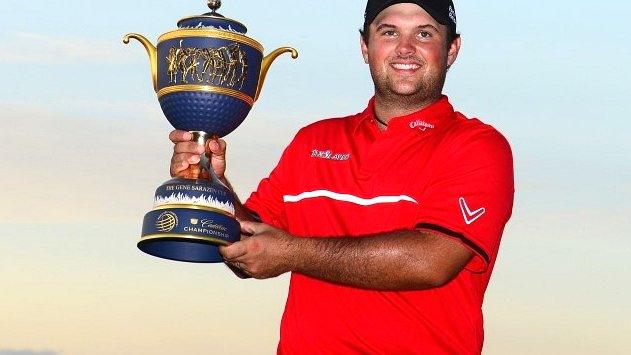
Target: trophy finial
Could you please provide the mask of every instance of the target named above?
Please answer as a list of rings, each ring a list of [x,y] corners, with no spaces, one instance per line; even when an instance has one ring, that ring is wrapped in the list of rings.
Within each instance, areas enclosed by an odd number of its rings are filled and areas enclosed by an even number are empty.
[[[216,13],[216,12],[221,6],[221,0],[208,0],[207,3],[208,7],[211,9],[212,13]]]

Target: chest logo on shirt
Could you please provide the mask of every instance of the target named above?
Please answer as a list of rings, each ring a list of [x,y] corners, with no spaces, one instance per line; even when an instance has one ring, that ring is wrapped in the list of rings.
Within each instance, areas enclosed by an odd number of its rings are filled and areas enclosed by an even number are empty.
[[[330,150],[323,150],[313,149],[311,152],[311,157],[313,158],[317,158],[329,160],[344,161],[349,160],[350,157],[350,153],[337,153],[333,152]]]
[[[483,215],[486,211],[487,210],[483,207],[479,208],[474,211],[471,211],[464,198],[460,196],[459,200],[459,203],[462,214],[467,225],[469,225]]]
[[[417,120],[410,122],[410,124],[409,125],[411,129],[418,129],[421,131],[425,131],[428,129],[432,129],[436,127],[434,125],[422,120]]]

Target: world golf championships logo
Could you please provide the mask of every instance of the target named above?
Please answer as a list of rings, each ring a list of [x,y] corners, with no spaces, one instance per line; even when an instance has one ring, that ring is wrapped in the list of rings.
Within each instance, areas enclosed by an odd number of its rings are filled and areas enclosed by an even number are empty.
[[[161,232],[169,232],[173,230],[178,224],[178,219],[174,212],[166,211],[159,215],[156,221],[156,228]]]

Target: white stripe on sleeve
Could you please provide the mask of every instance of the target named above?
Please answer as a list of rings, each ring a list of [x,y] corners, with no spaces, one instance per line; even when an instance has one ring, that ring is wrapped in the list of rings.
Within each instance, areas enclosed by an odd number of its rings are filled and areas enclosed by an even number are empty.
[[[297,195],[284,195],[283,198],[284,202],[296,202],[307,199],[320,197],[324,197],[339,201],[343,201],[353,203],[359,205],[366,206],[384,203],[395,203],[405,201],[418,204],[416,200],[406,195],[392,196],[378,196],[368,199],[349,194],[343,194],[325,190],[317,190],[315,191],[304,192]]]

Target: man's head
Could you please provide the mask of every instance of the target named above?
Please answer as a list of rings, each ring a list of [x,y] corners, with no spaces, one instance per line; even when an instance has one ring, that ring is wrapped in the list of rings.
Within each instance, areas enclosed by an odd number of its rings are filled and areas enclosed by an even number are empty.
[[[448,34],[447,39],[447,46],[458,36],[457,31],[457,19],[454,5],[452,0],[419,0],[415,1],[395,0],[368,0],[364,16],[364,25],[360,32],[365,41],[368,41],[369,27],[379,13],[388,7],[400,3],[414,3],[421,7],[427,12],[439,23],[447,27]]]
[[[456,27],[455,14],[451,0],[399,1],[382,1],[368,0],[365,17],[365,29],[362,34],[361,41],[362,56],[369,65],[375,88],[376,97],[381,103],[396,102],[398,106],[415,106],[428,104],[436,100],[441,94],[448,68],[455,62],[460,46],[460,38],[455,33]]]

